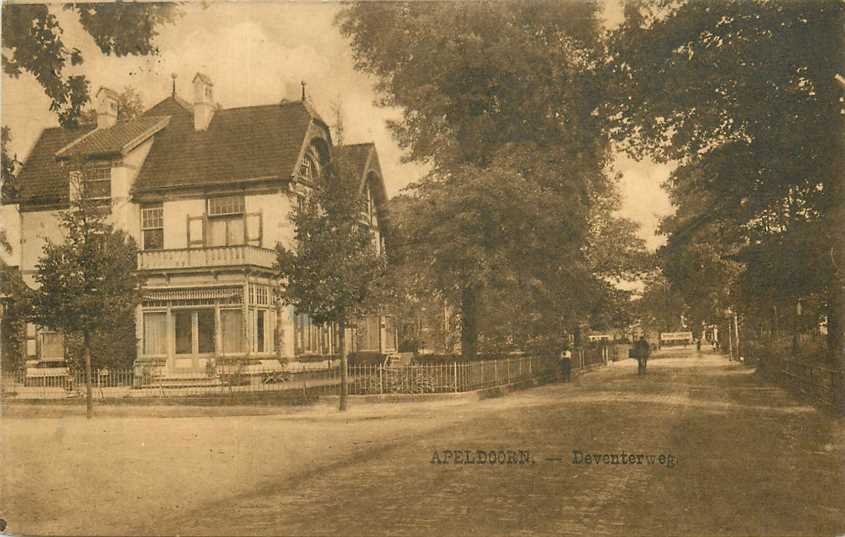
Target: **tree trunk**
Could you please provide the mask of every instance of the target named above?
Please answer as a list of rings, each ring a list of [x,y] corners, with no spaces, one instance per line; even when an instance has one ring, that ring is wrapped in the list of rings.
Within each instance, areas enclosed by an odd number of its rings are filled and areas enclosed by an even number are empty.
[[[83,333],[84,346],[83,348],[85,364],[86,390],[86,418],[90,420],[93,416],[93,404],[92,381],[91,348],[91,337],[88,331]]]
[[[461,345],[462,357],[467,360],[471,360],[476,356],[477,350],[477,322],[478,310],[477,306],[478,294],[478,287],[470,285],[464,288],[462,294],[461,312],[462,320]]]
[[[345,319],[341,319],[338,323],[339,329],[340,363],[340,371],[341,377],[340,392],[339,411],[346,411],[348,407],[348,378],[347,355],[346,335],[345,334],[346,324]]]
[[[834,407],[841,415],[845,415],[845,355],[843,331],[845,327],[843,316],[843,294],[845,290],[834,274],[833,283],[837,288],[833,289],[828,310],[828,334],[827,339],[831,368],[834,372],[831,381],[834,400]]]
[[[829,225],[832,235],[831,259],[833,265],[830,278],[829,291],[828,336],[829,354],[834,372],[832,382],[835,408],[841,415],[845,415],[845,345],[845,273],[845,221],[845,148],[845,107],[840,101],[845,94],[845,88],[838,79],[839,84],[837,93],[840,102],[835,104],[831,111],[838,121],[838,149],[835,153],[832,172],[824,188],[832,202],[828,211]]]

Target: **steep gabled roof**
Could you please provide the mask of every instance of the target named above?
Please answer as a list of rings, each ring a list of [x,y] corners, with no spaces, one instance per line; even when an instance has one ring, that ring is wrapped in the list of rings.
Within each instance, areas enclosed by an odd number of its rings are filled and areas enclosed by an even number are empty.
[[[262,179],[289,180],[294,173],[312,124],[325,125],[308,102],[295,101],[277,104],[217,110],[205,131],[195,131],[192,106],[174,94],[158,103],[138,118],[103,129],[86,126],[76,129],[53,128],[44,130],[20,173],[22,207],[38,207],[68,203],[68,177],[60,161],[79,155],[92,159],[123,155],[151,136],[154,141],[133,186],[133,192],[140,193],[179,188],[226,184]]]
[[[192,105],[185,100],[175,95],[173,95],[161,101],[152,107],[143,114],[145,116],[167,116],[190,115],[192,114]]]
[[[335,158],[342,159],[344,163],[348,163],[351,168],[358,171],[362,180],[367,171],[366,167],[371,154],[374,149],[374,144],[370,143],[363,143],[359,144],[349,144],[341,146],[335,146],[333,149]]]
[[[307,106],[298,101],[279,104],[217,110],[206,131],[195,131],[192,114],[180,113],[171,117],[170,125],[155,136],[154,144],[135,183],[135,192],[144,192],[177,187],[186,187],[235,182],[263,178],[289,179],[294,172],[307,133],[313,117]]]
[[[170,120],[170,116],[143,116],[130,121],[118,122],[112,127],[94,130],[87,135],[79,138],[55,153],[57,158],[69,158],[74,156],[101,157],[116,155],[123,155],[165,127]]]
[[[73,129],[67,129],[59,127],[45,129],[40,136],[18,176],[19,192],[19,199],[22,207],[30,205],[47,205],[62,204],[68,202],[69,192],[67,176],[55,155],[57,151],[90,132],[94,129],[94,125]]]
[[[374,143],[362,143],[334,147],[335,158],[344,159],[353,169],[358,171],[361,183],[361,190],[363,190],[366,181],[370,180],[371,172],[375,172],[377,179],[371,180],[369,185],[377,208],[379,222],[382,233],[388,234],[389,220],[386,188],[384,182],[376,149]]]

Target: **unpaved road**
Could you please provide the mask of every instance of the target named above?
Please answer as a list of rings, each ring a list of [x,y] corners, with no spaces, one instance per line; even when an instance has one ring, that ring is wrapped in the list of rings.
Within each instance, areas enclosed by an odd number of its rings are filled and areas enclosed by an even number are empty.
[[[359,405],[343,416],[330,408],[238,410],[188,409],[168,414],[186,417],[143,417],[150,409],[120,411],[128,416],[100,417],[89,422],[79,417],[4,417],[0,422],[0,515],[15,534],[286,535],[697,535],[835,535],[845,533],[845,490],[843,424],[791,399],[780,390],[760,383],[749,370],[711,354],[666,354],[649,362],[649,376],[637,378],[632,360],[584,375],[571,385],[550,385],[487,401]],[[534,464],[432,464],[433,454],[446,451],[529,451]],[[584,454],[670,454],[675,464],[573,464],[573,449]]]

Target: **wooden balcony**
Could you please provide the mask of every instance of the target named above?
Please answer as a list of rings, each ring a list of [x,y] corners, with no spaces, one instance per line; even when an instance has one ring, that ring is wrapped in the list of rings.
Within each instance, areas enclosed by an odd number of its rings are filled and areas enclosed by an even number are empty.
[[[266,268],[272,268],[276,260],[276,251],[249,245],[238,245],[236,246],[223,246],[199,248],[143,251],[138,253],[138,270],[200,269],[214,267],[252,266]]]

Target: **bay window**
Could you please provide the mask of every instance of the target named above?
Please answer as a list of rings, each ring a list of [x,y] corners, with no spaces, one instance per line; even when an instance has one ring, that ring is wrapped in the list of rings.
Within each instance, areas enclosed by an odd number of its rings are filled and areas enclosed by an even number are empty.
[[[175,324],[175,354],[209,354],[215,351],[215,321],[213,309],[199,309],[197,310],[177,310],[173,312]]]
[[[220,313],[221,315],[221,327],[222,331],[221,335],[223,344],[223,354],[230,354],[243,352],[243,318],[242,311],[239,307],[238,309],[222,309]]]
[[[145,312],[143,316],[144,330],[144,355],[162,356],[167,354],[167,317],[166,312]]]

